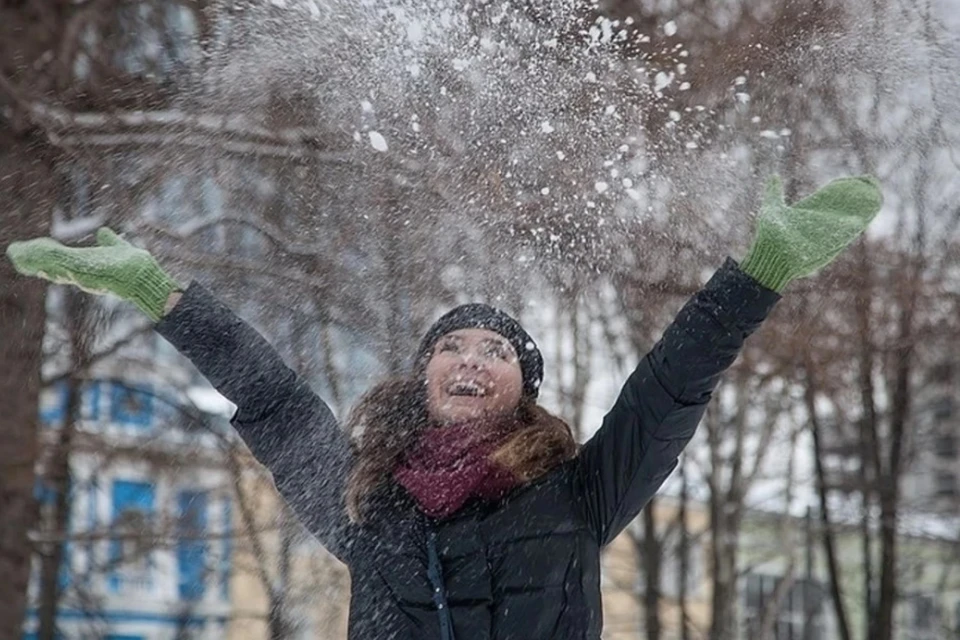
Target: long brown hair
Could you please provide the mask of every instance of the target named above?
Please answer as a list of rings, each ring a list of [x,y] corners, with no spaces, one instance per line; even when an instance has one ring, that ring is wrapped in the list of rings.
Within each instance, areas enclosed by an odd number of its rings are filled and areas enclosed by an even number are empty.
[[[347,425],[353,441],[354,459],[346,489],[346,507],[352,521],[362,521],[365,504],[374,491],[386,483],[405,452],[416,443],[429,422],[426,398],[426,387],[422,379],[410,376],[385,380],[374,387],[359,401],[350,414]],[[564,421],[548,412],[531,399],[525,397],[510,420],[516,424],[513,434],[491,455],[494,461],[512,473],[520,482],[529,482],[576,455],[577,445],[570,428]]]

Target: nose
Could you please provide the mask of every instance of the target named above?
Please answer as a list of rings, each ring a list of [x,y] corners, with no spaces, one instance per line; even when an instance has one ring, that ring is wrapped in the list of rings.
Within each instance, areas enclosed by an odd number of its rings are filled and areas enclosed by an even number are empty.
[[[480,355],[471,350],[467,350],[463,355],[461,359],[461,365],[475,369],[481,369],[485,364],[485,359]]]

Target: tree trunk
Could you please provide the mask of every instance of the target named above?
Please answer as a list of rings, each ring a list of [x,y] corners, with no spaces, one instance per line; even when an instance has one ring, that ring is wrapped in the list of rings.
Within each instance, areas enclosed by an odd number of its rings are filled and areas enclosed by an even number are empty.
[[[70,466],[70,453],[75,420],[78,416],[81,398],[78,379],[71,377],[68,381],[68,388],[64,422],[60,430],[58,441],[45,474],[45,479],[54,496],[53,511],[49,520],[41,525],[50,533],[50,542],[40,546],[40,571],[38,589],[38,623],[37,640],[56,640],[57,613],[61,596],[61,586],[60,577],[65,558],[65,544],[63,538],[68,529],[70,504],[69,495],[71,481]]]
[[[842,588],[841,568],[837,559],[835,542],[829,508],[827,479],[823,461],[822,433],[819,418],[816,412],[815,395],[815,382],[809,362],[806,367],[805,402],[810,422],[812,435],[821,527],[821,540],[826,558],[829,572],[831,598],[833,603],[840,640],[851,640],[851,635]]]
[[[679,467],[681,484],[679,500],[678,520],[680,524],[678,550],[679,560],[678,593],[680,624],[680,640],[690,640],[690,631],[688,625],[688,612],[687,608],[689,564],[690,554],[689,533],[687,523],[687,510],[689,495],[688,476],[686,470],[686,456],[681,459]]]
[[[739,528],[730,515],[723,513],[727,504],[725,500],[719,499],[711,501],[711,524],[713,579],[712,612],[709,640],[734,640],[736,631],[736,605],[737,549]]]
[[[583,294],[578,285],[570,293],[570,316],[572,335],[572,343],[573,355],[571,364],[573,368],[573,377],[570,401],[572,405],[570,416],[575,439],[579,442],[583,439],[585,401],[587,389],[591,376],[590,346],[588,342],[589,332],[589,319],[585,322],[583,316],[580,299]]]
[[[0,344],[0,397],[4,398],[4,409],[0,418],[0,523],[0,619],[0,638],[20,638],[25,611],[31,552],[27,533],[35,523],[36,507],[34,498],[35,466],[37,458],[38,412],[42,342],[45,319],[45,286],[41,281],[18,276],[4,256],[0,261]],[[11,241],[48,234],[55,190],[48,156],[32,145],[31,136],[19,135],[4,127],[0,127],[0,246],[4,250]]]
[[[655,498],[643,509],[644,533],[642,556],[641,560],[644,570],[645,579],[644,600],[644,611],[646,640],[660,640],[662,633],[662,627],[659,610],[663,553],[663,548],[658,537],[654,511],[655,507]]]
[[[892,640],[894,636],[895,613],[898,597],[897,572],[898,541],[897,528],[900,494],[900,482],[903,471],[903,454],[905,434],[911,410],[912,392],[910,383],[913,369],[914,345],[917,340],[914,318],[916,313],[918,292],[921,288],[923,257],[917,257],[908,270],[912,277],[908,277],[900,287],[903,295],[898,326],[898,338],[893,353],[893,388],[890,417],[890,444],[885,474],[878,486],[881,518],[880,523],[880,539],[881,551],[877,622],[875,637],[879,640]]]
[[[742,450],[745,412],[741,402],[731,426],[718,420],[717,409],[707,409],[706,422],[710,454],[709,496],[712,581],[710,640],[735,640],[737,629],[737,609],[736,604],[739,536],[741,520],[742,500],[745,490],[742,472]],[[723,442],[720,429],[736,429],[736,443],[728,479],[724,477],[724,457],[721,453]],[[741,377],[735,384],[743,382]]]
[[[278,578],[276,587],[274,591],[274,605],[271,609],[270,630],[270,640],[286,640],[292,636],[292,627],[288,610],[292,603],[290,575],[291,567],[292,535],[292,527],[296,526],[296,521],[288,511],[286,504],[281,504],[278,516],[278,534],[279,538],[278,565]]]
[[[875,621],[874,613],[872,535],[870,524],[870,511],[876,483],[882,472],[878,439],[878,419],[873,380],[875,348],[871,340],[872,275],[865,242],[861,241],[857,246],[860,276],[863,280],[856,289],[857,330],[859,335],[859,356],[858,370],[859,392],[863,414],[860,419],[858,433],[860,454],[859,459],[861,480],[862,516],[860,524],[863,575],[864,621],[865,638],[872,639]]]
[[[775,588],[763,610],[757,627],[748,630],[750,637],[759,640],[775,640],[775,629],[781,611],[785,602],[796,583],[795,561],[792,556],[784,576],[778,580]]]
[[[55,640],[57,636],[57,615],[62,594],[61,581],[61,572],[70,570],[66,564],[66,544],[63,540],[69,529],[70,522],[71,458],[74,434],[81,418],[82,390],[82,380],[89,366],[89,341],[92,332],[87,321],[90,304],[89,294],[75,289],[68,289],[64,298],[63,322],[69,335],[71,362],[63,422],[45,473],[46,481],[54,496],[53,510],[48,521],[43,523],[51,534],[51,542],[43,546],[39,562],[40,569],[38,601],[38,625],[37,640]]]
[[[898,599],[897,576],[897,558],[898,554],[897,525],[899,513],[899,486],[901,470],[895,454],[891,453],[891,464],[886,477],[882,478],[882,483],[878,492],[880,507],[880,581],[877,597],[877,607],[876,626],[872,638],[879,640],[892,640],[894,636],[895,617],[894,612]],[[903,430],[903,421],[893,425],[894,447],[899,447],[901,439],[895,435]]]
[[[896,498],[881,496],[881,506],[880,543],[881,547],[880,572],[880,583],[878,593],[878,607],[874,637],[878,640],[892,640],[894,629],[894,611],[897,599],[896,573],[897,567],[897,551],[896,528],[897,517]]]

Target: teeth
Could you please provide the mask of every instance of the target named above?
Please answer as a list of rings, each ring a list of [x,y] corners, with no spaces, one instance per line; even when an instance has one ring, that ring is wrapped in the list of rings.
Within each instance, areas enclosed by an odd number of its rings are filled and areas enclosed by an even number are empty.
[[[456,382],[448,388],[448,392],[453,395],[485,396],[485,389],[478,384],[473,382]]]

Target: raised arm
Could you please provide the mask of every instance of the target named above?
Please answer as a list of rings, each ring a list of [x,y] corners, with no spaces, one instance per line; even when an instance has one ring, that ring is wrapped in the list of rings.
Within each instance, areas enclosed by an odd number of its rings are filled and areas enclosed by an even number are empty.
[[[723,372],[734,362],[748,336],[756,330],[779,299],[779,293],[791,280],[812,274],[830,262],[863,231],[881,207],[882,201],[877,183],[868,177],[836,180],[791,207],[784,203],[778,179],[770,181],[758,221],[756,238],[742,266],[729,259],[704,288],[690,299],[658,342],[630,376],[599,430],[582,448],[574,468],[574,487],[583,516],[601,544],[607,544],[639,513],[676,466],[679,454],[693,435]]]
[[[156,330],[183,354],[188,357],[213,386],[238,407],[231,423],[253,454],[272,474],[276,487],[307,529],[335,556],[346,561],[350,525],[345,511],[344,486],[350,463],[350,449],[347,439],[327,405],[287,366],[265,339],[197,283],[193,283],[157,325]]]
[[[147,316],[158,323],[157,330],[194,363],[209,381],[239,408],[232,423],[256,458],[270,470],[278,489],[307,528],[335,555],[346,560],[348,519],[344,508],[343,489],[350,461],[349,445],[328,407],[294,374],[261,336],[196,283],[183,292],[148,252],[130,245],[109,229],[99,230],[96,247],[69,248],[49,238],[12,243],[6,253],[21,273],[76,286],[92,293],[116,295],[137,305]]]

